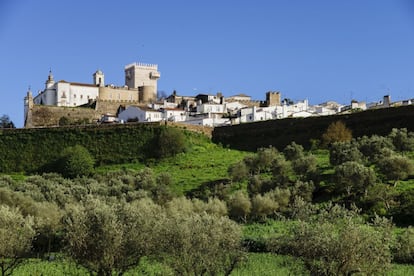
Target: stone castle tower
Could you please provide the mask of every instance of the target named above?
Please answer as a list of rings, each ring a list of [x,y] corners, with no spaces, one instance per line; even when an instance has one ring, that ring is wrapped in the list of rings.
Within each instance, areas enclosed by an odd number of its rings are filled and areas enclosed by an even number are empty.
[[[160,73],[158,71],[158,66],[155,64],[133,63],[125,66],[125,84],[128,88],[133,89],[138,89],[139,93],[139,98],[141,102],[151,102],[157,99],[157,81],[160,77]]]
[[[270,91],[266,93],[266,102],[267,106],[280,106],[281,104],[281,96],[280,92],[276,92]]]

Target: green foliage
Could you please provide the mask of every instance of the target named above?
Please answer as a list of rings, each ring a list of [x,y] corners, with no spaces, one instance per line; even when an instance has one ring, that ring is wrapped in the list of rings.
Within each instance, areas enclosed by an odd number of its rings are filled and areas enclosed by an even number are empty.
[[[350,161],[359,162],[361,163],[363,158],[362,154],[355,143],[345,142],[336,142],[332,144],[331,145],[329,149],[330,163],[330,164],[335,166]]]
[[[397,245],[394,251],[394,260],[400,263],[403,263],[414,264],[414,229],[411,225],[410,227],[406,228],[403,232],[398,235],[397,240]]]
[[[370,137],[365,136],[358,138],[357,141],[358,148],[365,158],[367,158],[369,162],[376,162],[379,158],[383,157],[385,153],[394,150],[394,146],[391,139],[383,136],[374,135]]]
[[[68,252],[76,262],[82,265],[90,271],[98,273],[98,275],[112,275],[113,272],[122,273],[132,266],[137,265],[142,257],[153,253],[157,238],[157,228],[158,222],[161,218],[160,208],[147,200],[143,201],[139,201],[129,204],[110,205],[98,199],[89,198],[83,206],[71,206],[68,211],[68,214],[65,220],[66,232],[66,239],[68,243]]]
[[[168,157],[173,156],[186,150],[186,139],[182,131],[177,128],[167,127],[160,128],[160,132],[157,138],[157,142],[154,150],[156,153],[156,157],[160,158],[164,158]]]
[[[87,149],[79,145],[74,145],[76,146],[65,148],[62,153],[60,157],[57,162],[57,171],[66,177],[71,178],[86,176],[91,174],[93,170],[95,161]]]
[[[304,157],[304,149],[302,145],[299,145],[297,144],[293,141],[292,143],[286,146],[284,150],[284,154],[287,160],[292,161],[299,159]]]
[[[409,132],[408,133],[407,128],[403,128],[399,129],[394,128],[388,136],[392,141],[393,144],[397,151],[402,152],[414,151],[414,132]]]
[[[17,172],[21,171],[30,172],[37,172],[46,165],[59,158],[62,149],[76,145],[80,145],[88,149],[98,165],[109,164],[119,164],[146,160],[157,155],[161,157],[170,156],[183,151],[186,145],[186,140],[182,130],[163,127],[155,124],[140,124],[126,125],[112,125],[92,127],[68,127],[37,129],[20,129],[8,132],[3,132],[0,136],[0,172]],[[201,140],[200,135],[192,134],[186,134],[194,140]]]
[[[398,155],[390,155],[392,156],[382,158],[378,162],[378,166],[381,173],[385,176],[386,180],[393,180],[395,181],[407,179],[410,175],[414,174],[414,162],[407,157]]]
[[[251,212],[252,206],[251,202],[249,198],[243,191],[239,190],[234,193],[227,202],[229,211],[229,216],[237,221],[246,221],[246,220],[250,213]]]
[[[305,267],[303,261],[294,258],[290,256],[286,256],[267,253],[249,253],[247,261],[240,267],[235,269],[235,271],[230,275],[240,276],[244,276],[259,275],[263,276],[286,275],[310,275],[310,274]]]
[[[305,180],[309,179],[313,179],[315,177],[317,170],[317,161],[314,155],[308,155],[306,156],[302,156],[294,160],[293,159],[292,166],[294,171],[299,178]]]
[[[406,128],[410,131],[414,131],[414,127],[411,120],[414,115],[414,105],[382,109],[373,109],[353,114],[348,114],[329,116],[320,116],[304,118],[291,118],[279,120],[271,120],[231,126],[232,127],[218,127],[214,129],[212,138],[214,142],[229,146],[234,149],[255,151],[259,148],[272,145],[282,150],[293,141],[307,149],[311,148],[312,142],[310,141],[320,139],[330,124],[339,121],[344,122],[348,128],[352,130],[352,137],[361,137],[365,135],[370,136],[374,134],[381,135],[387,135],[394,128]]]
[[[240,182],[248,178],[249,172],[249,170],[245,162],[241,161],[229,166],[228,172],[233,182]]]
[[[15,125],[14,124],[10,119],[8,115],[3,114],[0,118],[0,128],[15,128]]]
[[[35,235],[34,224],[33,217],[29,216],[24,217],[18,209],[7,207],[9,206],[0,205],[0,263],[1,275],[11,275],[14,269],[24,261],[23,257],[27,257],[31,250],[31,243]]]
[[[349,275],[355,273],[361,273],[370,275],[375,274],[380,274],[386,272],[390,267],[392,257],[391,250],[394,244],[391,225],[388,221],[377,219],[374,224],[369,225],[359,218],[357,213],[353,211],[348,211],[338,206],[328,206],[328,209],[322,210],[321,214],[313,220],[313,219],[303,221],[292,228],[291,236],[282,241],[283,246],[274,248],[277,251],[281,251],[296,256],[301,257],[312,274],[321,275]]]
[[[352,161],[348,161],[336,167],[335,172],[335,181],[336,189],[341,192],[345,192],[349,196],[352,194],[365,194],[368,188],[372,186],[376,183],[376,175],[373,169],[366,167],[359,163]]]
[[[283,154],[279,154],[275,159],[272,164],[272,170],[273,180],[278,186],[282,186],[287,184],[290,180],[291,170],[292,172],[292,167],[290,162],[286,160]]]
[[[220,217],[212,216],[206,213],[182,214],[178,215],[174,212],[168,214],[166,222],[164,225],[164,235],[161,239],[161,250],[166,254],[163,259],[174,270],[176,275],[215,275],[220,274],[229,275],[243,258],[244,253],[241,247],[241,228],[234,222],[225,217]]]

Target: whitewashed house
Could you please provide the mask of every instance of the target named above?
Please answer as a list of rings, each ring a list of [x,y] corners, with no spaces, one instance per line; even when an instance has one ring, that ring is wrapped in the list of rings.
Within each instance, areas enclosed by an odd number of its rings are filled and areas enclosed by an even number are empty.
[[[185,110],[177,108],[160,108],[160,110],[163,114],[163,118],[168,121],[175,122],[181,122],[186,121],[187,117],[187,114]]]
[[[118,118],[119,120],[123,120],[125,122],[131,121],[144,122],[157,122],[163,120],[163,113],[159,111],[155,110],[145,107],[129,106],[123,111],[118,114]]]

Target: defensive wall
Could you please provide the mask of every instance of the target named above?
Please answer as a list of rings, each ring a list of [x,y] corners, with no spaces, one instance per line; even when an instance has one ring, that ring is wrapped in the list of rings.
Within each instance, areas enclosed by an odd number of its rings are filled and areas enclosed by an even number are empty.
[[[311,140],[320,140],[323,134],[331,123],[338,121],[344,122],[347,127],[352,130],[353,137],[360,137],[364,135],[370,136],[374,134],[381,135],[388,135],[393,128],[406,128],[410,131],[414,131],[414,105],[405,106],[364,111],[343,115],[322,116],[318,117],[298,118],[293,118],[256,122],[230,126],[218,127],[214,128],[212,135],[212,140],[216,143],[221,143],[222,145],[241,150],[254,151],[262,147],[266,147],[271,145],[281,150],[293,141],[304,146],[306,148],[310,148],[311,144]]]

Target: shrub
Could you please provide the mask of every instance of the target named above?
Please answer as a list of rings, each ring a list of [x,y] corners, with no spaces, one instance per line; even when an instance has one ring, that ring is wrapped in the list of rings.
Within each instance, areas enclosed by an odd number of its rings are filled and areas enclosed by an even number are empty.
[[[388,136],[391,140],[397,151],[403,152],[410,151],[414,151],[414,132],[408,132],[406,128],[400,129],[396,129],[394,128]]]
[[[160,132],[157,138],[156,148],[154,149],[156,153],[156,158],[164,158],[173,156],[179,153],[184,152],[186,148],[185,143],[186,145],[186,140],[185,136],[182,131],[176,128],[166,127],[160,128]]]
[[[30,216],[24,217],[23,216],[18,209],[12,208],[6,206],[0,205],[0,267],[2,275],[11,275],[13,270],[24,261],[23,257],[27,257],[31,250],[31,244],[35,234],[33,217]]]
[[[352,194],[366,194],[368,188],[376,183],[376,175],[373,169],[366,167],[363,165],[353,161],[348,161],[336,167],[335,172],[336,187],[338,191],[343,192],[345,191],[348,196]]]
[[[341,121],[337,121],[330,124],[325,132],[322,136],[322,140],[324,145],[329,145],[335,142],[350,142],[352,138],[352,131],[346,127],[346,125]]]
[[[365,157],[371,162],[375,162],[379,158],[384,155],[385,151],[384,150],[386,149],[391,151],[394,149],[394,145],[392,143],[391,139],[390,139],[386,137],[375,135],[374,135],[370,137],[364,136],[362,137],[357,140],[357,144],[358,148],[363,155]]]
[[[249,171],[247,167],[245,162],[241,161],[232,165],[228,168],[228,173],[233,181],[236,182],[240,182],[244,180],[248,177],[249,173]]]
[[[362,162],[363,157],[356,144],[347,142],[336,142],[332,144],[329,150],[329,158],[331,165],[339,165],[345,162],[349,161]]]
[[[57,171],[66,177],[71,178],[90,175],[92,173],[94,166],[94,159],[91,155],[87,149],[79,145],[75,145],[77,146],[69,147],[65,148],[61,154],[61,156],[57,162]]]
[[[406,179],[409,176],[414,173],[414,165],[412,161],[408,157],[397,155],[393,155],[391,156],[382,158],[378,163],[379,170],[384,175],[387,180],[392,180],[397,181]]]
[[[371,275],[382,274],[390,268],[392,256],[390,251],[394,245],[392,230],[392,226],[387,220],[376,218],[373,224],[367,224],[355,211],[348,211],[338,206],[327,206],[328,210],[323,210],[319,216],[313,219],[309,217],[297,224],[292,224],[290,235],[281,237],[279,243],[275,242],[277,246],[273,249],[280,253],[289,254],[302,258],[306,265],[313,275],[350,275],[356,273],[361,273],[365,275]]]
[[[297,144],[293,141],[291,144],[286,146],[284,150],[284,154],[287,160],[291,161],[304,157],[304,150],[303,146]]]
[[[398,235],[397,240],[397,246],[394,253],[394,260],[400,263],[403,263],[414,264],[414,229],[411,225],[410,227],[406,228],[402,233]]]
[[[165,223],[163,225],[163,235],[158,244],[162,259],[166,263],[175,271],[176,275],[229,275],[240,261],[243,259],[244,253],[241,247],[241,229],[239,225],[225,217],[219,217],[210,215],[206,213],[199,213],[179,214],[175,213],[167,216]]]
[[[250,213],[252,208],[252,206],[251,202],[249,198],[243,191],[239,190],[234,193],[230,198],[227,203],[229,212],[229,216],[233,219],[246,221],[246,220]]]

